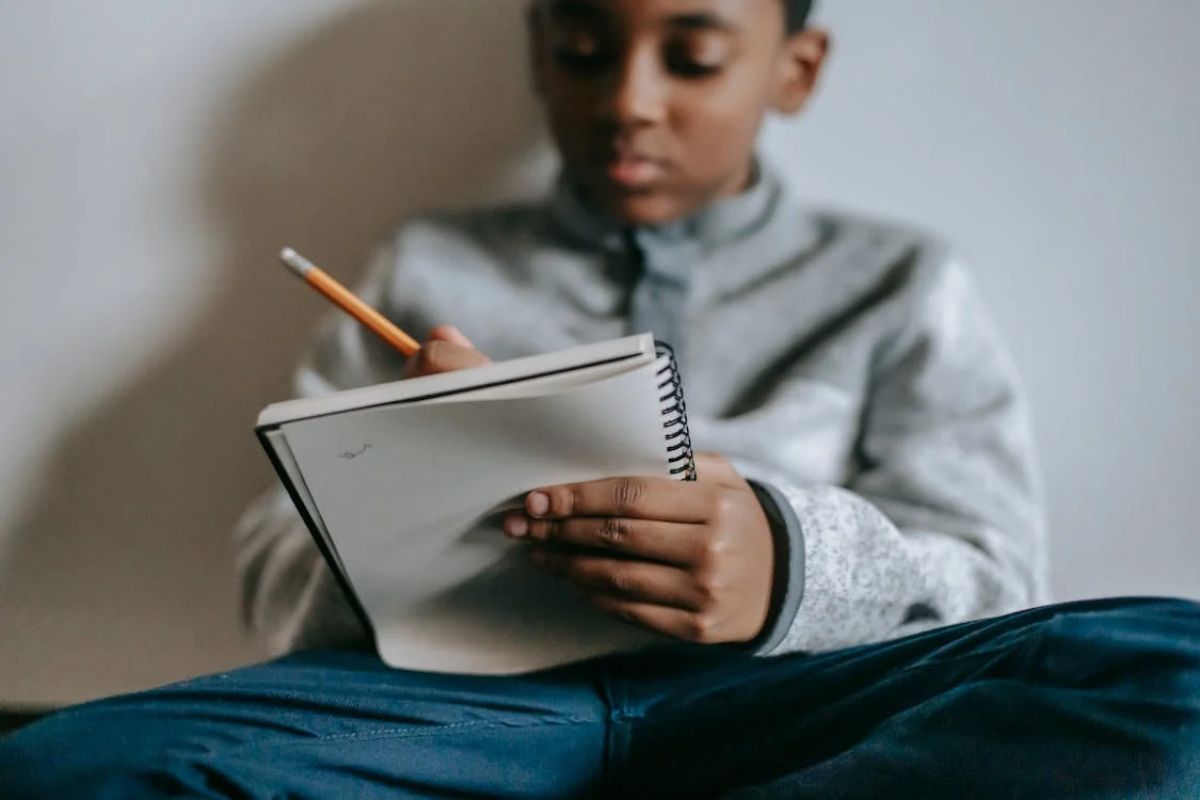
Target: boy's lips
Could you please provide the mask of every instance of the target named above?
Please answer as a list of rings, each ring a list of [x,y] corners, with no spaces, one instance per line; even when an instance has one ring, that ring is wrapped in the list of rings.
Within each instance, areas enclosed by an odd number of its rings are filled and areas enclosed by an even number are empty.
[[[611,182],[625,189],[634,190],[647,188],[664,177],[667,165],[664,161],[635,154],[618,152],[609,154],[604,161],[605,175]]]

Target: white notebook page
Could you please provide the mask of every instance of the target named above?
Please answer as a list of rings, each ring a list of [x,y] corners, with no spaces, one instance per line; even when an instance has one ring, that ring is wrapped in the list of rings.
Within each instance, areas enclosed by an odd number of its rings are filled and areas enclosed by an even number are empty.
[[[608,616],[591,606],[568,585],[526,563],[523,543],[507,540],[494,518],[481,524],[479,519],[515,496],[538,486],[621,475],[668,476],[657,373],[662,364],[653,361],[633,370],[544,396],[464,402],[385,406],[294,422],[283,426],[292,453],[351,580],[376,629],[378,650],[385,662],[394,667],[483,674],[513,673],[546,667],[589,656],[673,640]]]

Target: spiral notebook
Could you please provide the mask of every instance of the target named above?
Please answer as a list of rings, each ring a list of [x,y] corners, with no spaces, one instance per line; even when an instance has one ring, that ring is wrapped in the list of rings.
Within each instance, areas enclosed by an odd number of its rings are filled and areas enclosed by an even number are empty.
[[[525,493],[540,486],[626,475],[696,478],[680,378],[670,348],[646,334],[471,369],[274,404],[261,411],[255,432],[353,607],[372,632],[381,658],[392,667],[475,674],[514,674],[608,653],[671,645],[674,640],[604,614],[564,582],[529,564],[522,550],[529,545],[506,538],[500,530],[500,514],[521,505]]]

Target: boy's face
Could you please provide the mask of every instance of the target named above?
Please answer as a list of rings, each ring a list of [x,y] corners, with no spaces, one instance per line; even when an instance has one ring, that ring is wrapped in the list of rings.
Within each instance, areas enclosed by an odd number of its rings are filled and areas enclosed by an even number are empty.
[[[814,29],[787,36],[781,0],[536,0],[530,20],[536,85],[546,104],[552,131],[569,176],[598,210],[629,224],[659,224],[685,217],[722,196],[738,193],[747,186],[756,138],[767,110],[798,112],[811,91],[826,51],[827,35]]]

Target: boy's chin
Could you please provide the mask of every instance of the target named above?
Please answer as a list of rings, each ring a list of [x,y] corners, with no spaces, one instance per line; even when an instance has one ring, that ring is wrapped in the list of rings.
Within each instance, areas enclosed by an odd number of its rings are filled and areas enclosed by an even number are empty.
[[[609,195],[602,201],[604,213],[623,224],[634,226],[656,226],[669,224],[689,216],[697,210],[682,202],[677,198],[665,193],[645,192]]]

